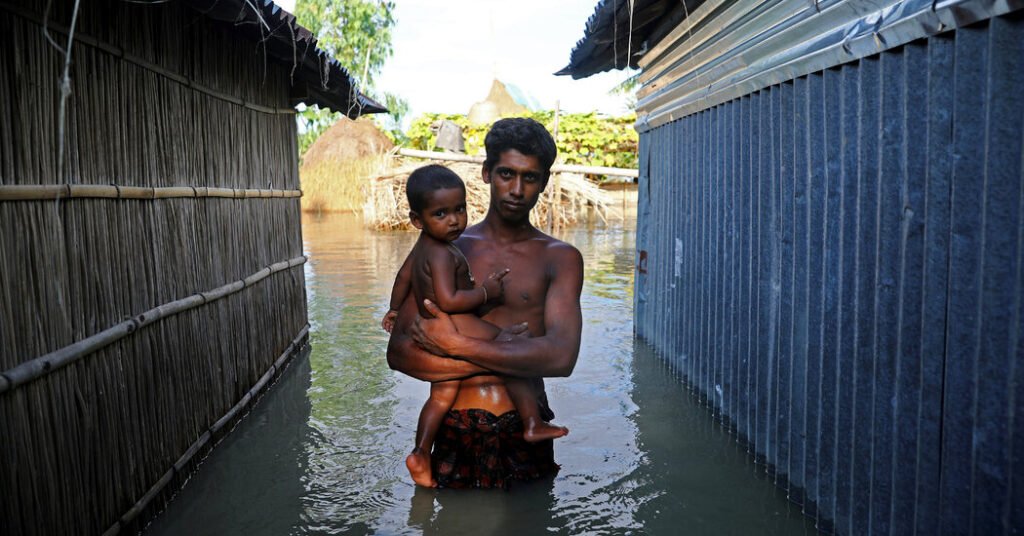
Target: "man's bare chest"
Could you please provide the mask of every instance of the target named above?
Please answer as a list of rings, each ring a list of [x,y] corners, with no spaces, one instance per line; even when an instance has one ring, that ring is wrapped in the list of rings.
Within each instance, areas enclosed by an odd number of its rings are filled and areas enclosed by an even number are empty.
[[[493,273],[497,273],[506,268],[510,270],[504,279],[504,297],[501,304],[514,309],[527,309],[543,305],[546,298],[549,281],[545,259],[535,252],[490,250],[488,251],[477,251],[469,260],[474,276],[479,281]]]

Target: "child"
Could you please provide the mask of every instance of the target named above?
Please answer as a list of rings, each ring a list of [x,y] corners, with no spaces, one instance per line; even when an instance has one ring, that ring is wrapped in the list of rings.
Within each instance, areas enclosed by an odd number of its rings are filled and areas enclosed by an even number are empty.
[[[465,184],[455,173],[441,165],[429,165],[416,170],[408,177],[407,190],[412,225],[423,231],[399,272],[392,291],[390,310],[382,321],[382,327],[390,333],[393,327],[397,312],[411,288],[421,316],[430,317],[423,305],[424,299],[429,299],[445,312],[449,313],[461,333],[480,339],[494,339],[500,332],[499,328],[470,314],[486,302],[500,299],[504,293],[502,281],[509,269],[493,274],[476,287],[467,259],[452,242],[462,234],[467,224]],[[458,393],[460,381],[432,382],[429,397],[420,413],[416,435],[416,444],[406,463],[415,483],[426,487],[437,487],[431,473],[430,454],[434,438],[446,413],[450,410]],[[533,442],[565,436],[567,429],[545,423],[540,417],[537,396],[529,380],[520,378],[504,377],[506,388],[524,423],[524,440]]]

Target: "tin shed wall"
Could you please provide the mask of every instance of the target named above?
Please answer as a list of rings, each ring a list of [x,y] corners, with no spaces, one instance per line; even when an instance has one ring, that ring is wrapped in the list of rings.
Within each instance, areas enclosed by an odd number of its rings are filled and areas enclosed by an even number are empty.
[[[636,329],[709,404],[787,490],[823,528],[842,534],[1010,534],[1024,530],[1024,346],[1021,339],[1024,238],[1022,171],[1024,136],[1024,20],[1011,14],[762,89],[642,133],[636,292]]]

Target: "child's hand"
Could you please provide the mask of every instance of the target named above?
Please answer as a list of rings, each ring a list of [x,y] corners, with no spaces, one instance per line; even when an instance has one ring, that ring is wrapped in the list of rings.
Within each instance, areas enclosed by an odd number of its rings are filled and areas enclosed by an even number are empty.
[[[503,278],[509,273],[510,269],[506,268],[505,269],[492,273],[482,284],[486,291],[487,301],[491,301],[500,298],[503,294],[504,290],[503,285]]]
[[[381,326],[386,332],[391,333],[395,324],[398,312],[394,310],[389,310],[383,318],[381,322]]]

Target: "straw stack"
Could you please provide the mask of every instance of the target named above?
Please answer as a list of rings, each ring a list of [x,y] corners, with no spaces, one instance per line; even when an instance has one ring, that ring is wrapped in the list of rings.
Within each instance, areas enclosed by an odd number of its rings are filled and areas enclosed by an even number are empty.
[[[304,341],[306,316],[294,117],[288,107],[288,70],[265,62],[251,43],[238,41],[203,17],[174,3],[150,4],[82,1],[71,63],[71,86],[63,132],[63,169],[59,169],[59,77],[66,56],[45,40],[42,30],[43,1],[0,8],[0,157],[0,374],[0,534],[86,534],[132,532],[177,489],[197,463]],[[51,36],[64,47],[72,2],[54,2],[49,21]]]

